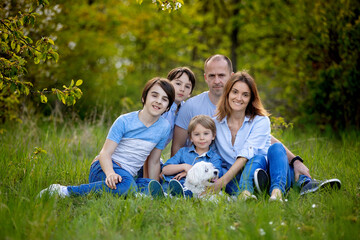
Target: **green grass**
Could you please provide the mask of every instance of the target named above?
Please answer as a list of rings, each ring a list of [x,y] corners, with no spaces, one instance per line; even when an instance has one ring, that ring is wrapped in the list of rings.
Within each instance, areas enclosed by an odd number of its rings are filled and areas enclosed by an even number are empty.
[[[90,163],[101,148],[109,127],[99,124],[90,125],[86,123],[57,125],[40,123],[36,121],[17,125],[0,125],[0,167],[0,239],[160,239],[241,239],[355,239],[360,237],[360,222],[359,218],[360,198],[359,158],[360,154],[360,135],[358,131],[322,134],[312,130],[297,132],[289,129],[279,136],[290,149],[302,156],[310,170],[313,178],[320,179],[337,177],[342,181],[342,189],[336,192],[311,194],[301,198],[296,190],[291,190],[285,204],[268,203],[268,196],[260,196],[259,201],[243,203],[238,201],[230,202],[220,199],[218,203],[195,200],[173,199],[155,200],[131,197],[126,199],[108,194],[61,199],[47,197],[40,199],[36,197],[39,191],[53,183],[59,183],[65,185],[87,183]],[[35,146],[44,149],[47,153],[33,154]],[[168,156],[168,148],[163,156]]]

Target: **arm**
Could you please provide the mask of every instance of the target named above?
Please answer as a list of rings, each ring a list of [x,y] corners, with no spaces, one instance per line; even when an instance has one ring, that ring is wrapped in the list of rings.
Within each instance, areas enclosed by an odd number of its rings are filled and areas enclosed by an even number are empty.
[[[179,149],[185,146],[188,135],[187,130],[184,129],[176,125],[175,124],[174,131],[172,144],[171,151],[171,156],[173,156],[177,153]]]
[[[161,150],[157,148],[154,148],[151,152],[147,160],[148,164],[147,173],[148,171],[148,177],[155,180],[159,181],[160,169],[160,164]]]
[[[148,161],[149,157],[148,157],[145,162],[143,166],[143,178],[149,178],[148,165]]]
[[[183,171],[187,172],[191,169],[192,165],[184,163],[182,164],[170,164],[164,167],[163,168],[162,173],[165,175],[173,175]]]
[[[230,182],[240,171],[245,165],[248,160],[249,159],[247,159],[243,157],[238,157],[235,162],[231,167],[221,178],[216,181],[212,188],[216,192],[218,192]]]
[[[294,168],[295,180],[296,182],[299,178],[299,175],[305,175],[311,178],[309,171],[309,170],[303,163],[299,161],[295,161],[294,164]],[[285,148],[289,164],[291,161],[295,156],[283,143],[284,148]],[[271,144],[277,143],[281,143],[280,141],[271,135]]]
[[[116,174],[113,168],[113,165],[111,157],[116,148],[118,144],[112,140],[106,139],[106,140],[100,153],[99,159],[101,167],[106,176],[105,182],[108,187],[112,189],[116,189],[116,185],[117,183],[122,181],[122,179],[120,175]]]

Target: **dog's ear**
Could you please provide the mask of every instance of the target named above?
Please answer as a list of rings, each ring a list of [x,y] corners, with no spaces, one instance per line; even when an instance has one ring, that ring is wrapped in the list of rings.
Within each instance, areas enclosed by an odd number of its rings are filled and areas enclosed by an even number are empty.
[[[188,172],[187,177],[186,175],[186,180],[187,180],[189,184],[196,185],[200,184],[199,177],[198,178],[200,168],[196,167],[192,167]]]

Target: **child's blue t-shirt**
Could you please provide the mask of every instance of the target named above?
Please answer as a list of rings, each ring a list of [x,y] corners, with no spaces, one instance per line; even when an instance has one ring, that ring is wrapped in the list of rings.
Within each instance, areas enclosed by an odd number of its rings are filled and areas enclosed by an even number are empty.
[[[161,150],[165,149],[165,145],[171,129],[168,121],[161,117],[154,123],[151,126],[147,127],[141,122],[138,116],[139,111],[135,111],[119,116],[115,121],[111,127],[108,134],[107,139],[111,140],[119,144],[112,155],[112,160],[120,164],[122,168],[128,171],[132,176],[136,175],[139,169],[143,166],[145,161],[153,149],[156,148]]]
[[[178,105],[174,102],[168,111],[162,114],[162,117],[166,119],[169,123],[171,128],[170,134],[169,135],[165,146],[167,146],[169,144],[173,137],[173,132],[175,124],[175,123],[178,113],[176,112],[178,108]],[[181,107],[184,103],[184,101],[180,103]]]
[[[209,151],[204,154],[200,155],[195,151],[195,148],[193,144],[192,146],[188,147],[184,147],[180,149],[179,150],[173,157],[166,161],[164,165],[162,166],[164,167],[171,164],[183,164],[185,163],[193,166],[194,165],[198,162],[202,161],[211,162],[214,166],[215,168],[219,170],[219,177],[223,176],[222,175],[222,160],[220,156],[214,149],[213,147],[210,147]],[[163,175],[165,181],[169,182],[176,174],[174,175]],[[182,178],[179,182],[184,183],[185,179],[186,178]]]

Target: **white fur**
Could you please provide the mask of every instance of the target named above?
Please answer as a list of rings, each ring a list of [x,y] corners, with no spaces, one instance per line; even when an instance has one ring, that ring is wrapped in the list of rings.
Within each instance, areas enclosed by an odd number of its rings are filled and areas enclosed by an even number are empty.
[[[203,193],[206,189],[206,187],[212,186],[217,179],[219,174],[219,170],[215,168],[213,164],[209,162],[202,161],[197,163],[188,171],[186,178],[184,186],[193,193],[193,197],[199,198],[201,193]]]

